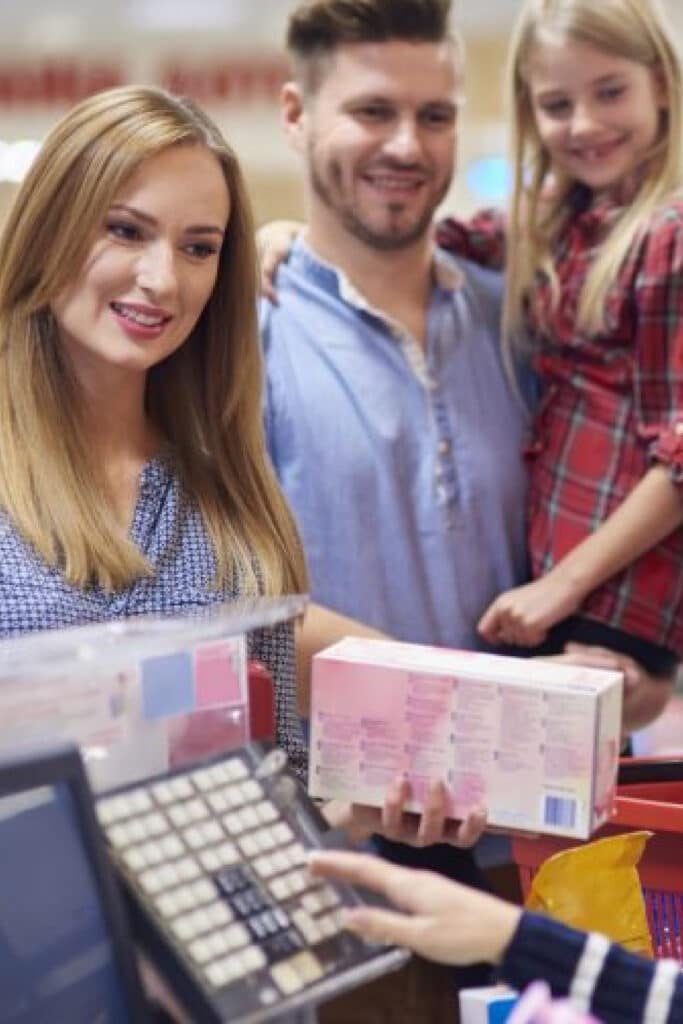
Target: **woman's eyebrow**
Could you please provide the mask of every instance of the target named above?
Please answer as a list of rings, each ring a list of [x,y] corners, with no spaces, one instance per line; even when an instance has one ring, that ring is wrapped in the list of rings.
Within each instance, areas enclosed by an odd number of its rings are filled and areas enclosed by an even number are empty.
[[[131,205],[120,203],[110,206],[110,212],[124,212],[143,222],[152,226],[157,226],[157,219]],[[207,224],[198,224],[196,225],[190,225],[185,229],[188,233],[197,234],[216,234],[222,238],[225,234],[225,230],[219,226]]]

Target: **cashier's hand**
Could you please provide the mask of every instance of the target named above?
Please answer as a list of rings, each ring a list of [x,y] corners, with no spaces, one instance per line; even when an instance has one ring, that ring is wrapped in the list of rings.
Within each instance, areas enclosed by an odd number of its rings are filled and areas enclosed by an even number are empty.
[[[507,591],[497,597],[482,616],[477,627],[480,634],[491,644],[508,644],[531,647],[542,643],[551,627],[576,611],[584,597],[568,575],[557,569],[531,583]]]
[[[331,801],[324,806],[323,813],[332,826],[344,828],[353,843],[364,842],[371,834],[380,834],[391,840],[419,847],[428,846],[437,843],[446,843],[463,848],[469,848],[477,842],[486,827],[486,812],[482,809],[475,809],[461,822],[448,817],[448,798],[445,786],[438,781],[429,787],[424,801],[422,815],[402,810],[410,798],[411,792],[409,781],[400,777],[388,788],[383,808]]]
[[[622,671],[624,675],[624,689],[622,719],[622,730],[625,736],[648,725],[658,717],[666,705],[673,690],[675,680],[674,676],[656,676],[649,673],[638,662],[626,655],[603,647],[571,643],[566,646],[564,654],[556,656],[552,659],[567,664],[571,664]]]
[[[429,959],[448,964],[462,965],[483,961],[499,963],[517,928],[521,914],[521,909],[480,891],[472,889],[428,871],[402,868],[376,857],[357,853],[316,851],[310,858],[309,869],[314,875],[365,887],[383,895],[397,910],[363,907],[344,911],[344,927],[371,941],[404,946]]]

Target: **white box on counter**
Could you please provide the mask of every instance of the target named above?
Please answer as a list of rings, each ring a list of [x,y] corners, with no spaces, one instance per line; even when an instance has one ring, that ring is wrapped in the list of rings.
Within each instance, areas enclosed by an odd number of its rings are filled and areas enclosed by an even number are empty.
[[[388,641],[349,637],[319,653],[313,660],[311,712],[309,790],[312,797],[342,799],[381,807],[388,785],[403,774],[410,779],[413,798],[407,809],[419,810],[428,782],[442,779],[448,787],[451,814],[458,819],[474,806],[486,806],[490,825],[586,839],[612,815],[620,745],[623,678],[621,672]]]

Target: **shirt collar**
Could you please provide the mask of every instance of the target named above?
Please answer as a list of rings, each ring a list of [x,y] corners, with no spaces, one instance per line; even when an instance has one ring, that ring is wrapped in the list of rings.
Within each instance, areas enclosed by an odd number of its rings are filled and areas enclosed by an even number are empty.
[[[384,312],[372,306],[362,293],[341,269],[323,260],[313,251],[300,234],[293,243],[289,261],[294,265],[299,265],[315,278],[320,285],[328,290],[336,292],[342,300],[360,311],[368,313],[384,321],[390,320]],[[465,275],[452,257],[447,253],[434,246],[432,261],[432,273],[435,284],[440,290],[454,292],[460,290],[465,282]]]

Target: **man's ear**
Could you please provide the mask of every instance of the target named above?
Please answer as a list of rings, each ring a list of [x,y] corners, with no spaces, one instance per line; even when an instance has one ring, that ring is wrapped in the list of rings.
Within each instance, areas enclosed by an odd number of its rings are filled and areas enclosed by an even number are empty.
[[[296,81],[287,81],[282,87],[280,96],[281,114],[281,119],[290,143],[297,152],[301,152],[304,147],[303,141],[305,129],[306,115],[302,87]]]

